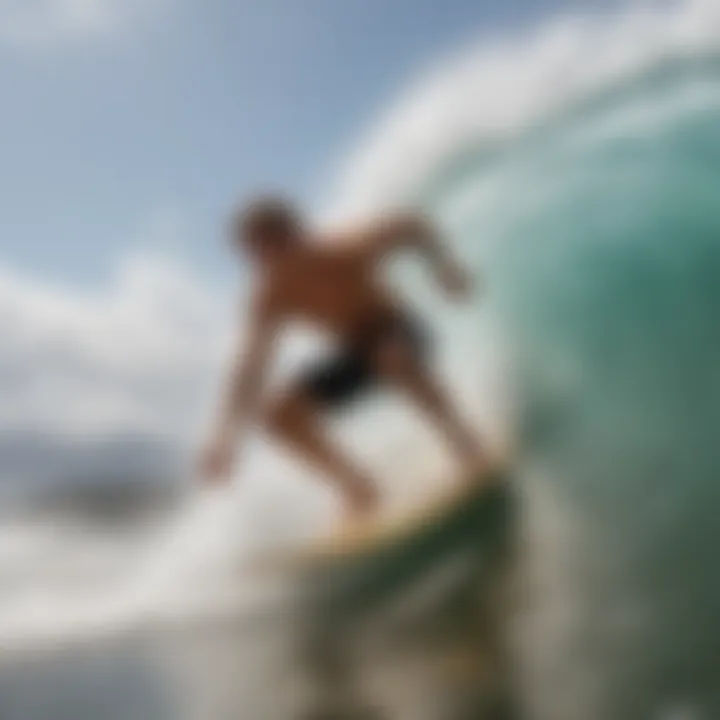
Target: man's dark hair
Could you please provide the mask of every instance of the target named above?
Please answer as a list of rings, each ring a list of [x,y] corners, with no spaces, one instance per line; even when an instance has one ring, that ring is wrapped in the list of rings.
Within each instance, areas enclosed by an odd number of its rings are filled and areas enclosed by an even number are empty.
[[[235,228],[235,233],[243,237],[269,238],[290,237],[297,233],[302,226],[302,218],[293,204],[282,198],[273,196],[268,196],[253,201],[246,205],[236,217]]]

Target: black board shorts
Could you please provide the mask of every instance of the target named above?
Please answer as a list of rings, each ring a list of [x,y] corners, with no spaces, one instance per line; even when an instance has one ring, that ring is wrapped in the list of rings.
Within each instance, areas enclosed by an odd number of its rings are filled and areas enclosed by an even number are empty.
[[[374,368],[373,357],[380,346],[387,342],[399,342],[406,346],[418,361],[424,363],[427,357],[429,346],[427,333],[415,319],[402,313],[375,319],[367,324],[333,356],[310,368],[300,379],[300,389],[308,396],[322,406],[333,408],[344,406],[361,394],[373,388],[380,380]]]

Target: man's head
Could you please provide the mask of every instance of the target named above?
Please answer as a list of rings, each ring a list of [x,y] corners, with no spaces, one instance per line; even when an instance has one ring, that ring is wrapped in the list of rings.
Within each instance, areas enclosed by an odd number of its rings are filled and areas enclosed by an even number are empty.
[[[297,210],[285,200],[275,197],[265,197],[250,203],[236,215],[232,228],[234,244],[250,254],[252,258],[264,263],[271,262],[284,255],[301,241],[304,233],[304,222]]]

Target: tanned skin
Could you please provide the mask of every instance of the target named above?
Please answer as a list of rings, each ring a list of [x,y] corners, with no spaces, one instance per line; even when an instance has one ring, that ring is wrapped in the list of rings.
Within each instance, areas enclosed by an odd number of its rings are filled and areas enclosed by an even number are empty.
[[[324,409],[299,384],[291,385],[277,397],[265,398],[263,391],[266,370],[270,366],[277,339],[288,324],[297,321],[308,322],[334,336],[340,344],[350,342],[367,320],[406,310],[382,281],[380,267],[389,256],[399,251],[416,252],[426,260],[440,288],[453,300],[466,300],[473,290],[470,275],[450,254],[434,226],[424,216],[406,212],[374,222],[363,228],[325,235],[311,234],[299,221],[268,228],[241,222],[235,233],[235,241],[253,261],[257,282],[249,314],[249,329],[231,369],[217,424],[202,457],[202,471],[211,482],[227,481],[234,466],[238,438],[253,421],[262,423],[270,435],[324,475],[339,491],[348,518],[363,518],[373,513],[380,501],[377,482],[332,443],[323,430]],[[400,392],[431,421],[463,463],[469,477],[477,477],[487,466],[476,433],[462,418],[430,368],[399,342],[387,342],[374,349],[372,358],[373,370],[384,384]]]

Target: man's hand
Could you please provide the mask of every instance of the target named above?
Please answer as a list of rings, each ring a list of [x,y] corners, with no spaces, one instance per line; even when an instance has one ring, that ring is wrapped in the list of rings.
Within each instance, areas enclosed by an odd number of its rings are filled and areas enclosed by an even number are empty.
[[[235,459],[235,439],[227,433],[221,432],[212,439],[202,453],[200,460],[200,471],[205,480],[210,483],[219,484],[228,482],[232,471]]]
[[[452,261],[445,260],[439,263],[435,266],[435,275],[438,283],[450,298],[457,300],[467,300],[472,297],[474,290],[474,279],[470,273],[464,268],[458,264]]]

